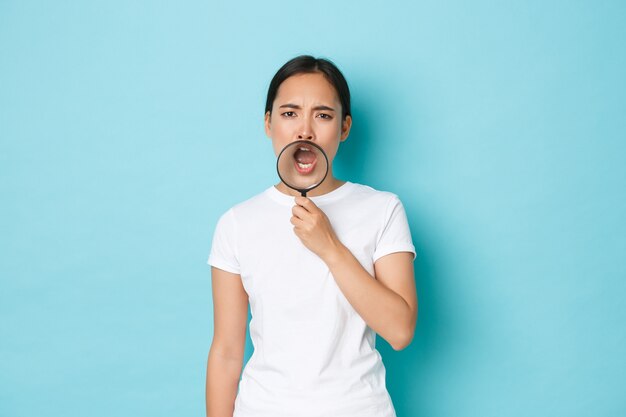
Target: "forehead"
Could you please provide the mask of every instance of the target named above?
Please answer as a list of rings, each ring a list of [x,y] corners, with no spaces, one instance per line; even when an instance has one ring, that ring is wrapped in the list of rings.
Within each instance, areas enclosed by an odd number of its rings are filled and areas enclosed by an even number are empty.
[[[339,101],[337,93],[332,84],[327,80],[323,74],[319,73],[305,73],[291,76],[282,82],[278,89],[275,101],[280,103],[296,101],[323,103],[331,103],[337,105]]]

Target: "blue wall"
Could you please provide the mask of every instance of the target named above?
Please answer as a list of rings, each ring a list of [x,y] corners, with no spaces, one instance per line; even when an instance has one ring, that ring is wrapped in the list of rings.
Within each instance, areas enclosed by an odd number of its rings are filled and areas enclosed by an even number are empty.
[[[355,128],[338,155],[338,176],[399,194],[407,210],[418,255],[415,266],[420,312],[413,345],[397,353],[380,337],[378,345],[387,367],[388,386],[400,417],[601,416],[626,415],[626,305],[626,77],[626,4],[618,1],[335,2],[252,2],[144,1],[56,2],[3,0],[0,11],[0,415],[129,416],[203,416],[205,366],[212,335],[211,275],[206,260],[215,223],[225,209],[277,182],[271,146],[262,129],[264,97],[271,76],[284,61],[302,52],[332,58],[346,74],[353,92]]]

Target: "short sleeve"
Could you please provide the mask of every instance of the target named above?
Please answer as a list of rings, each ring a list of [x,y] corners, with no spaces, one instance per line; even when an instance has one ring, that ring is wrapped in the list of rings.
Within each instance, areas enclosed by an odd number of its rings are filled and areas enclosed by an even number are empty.
[[[395,194],[389,203],[386,210],[384,224],[382,230],[379,234],[373,257],[374,263],[383,256],[397,252],[409,252],[413,253],[413,259],[416,259],[416,252],[412,241],[410,229],[404,207],[399,198]]]
[[[220,217],[216,226],[213,237],[211,249],[207,263],[213,266],[231,273],[240,274],[240,268],[237,254],[236,235],[236,224],[234,214],[232,208]]]

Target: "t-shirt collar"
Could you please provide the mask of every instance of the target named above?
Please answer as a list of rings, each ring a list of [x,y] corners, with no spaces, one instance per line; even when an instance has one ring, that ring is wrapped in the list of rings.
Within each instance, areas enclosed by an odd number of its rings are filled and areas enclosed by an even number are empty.
[[[308,196],[316,205],[328,203],[336,200],[346,195],[351,190],[353,183],[347,181],[337,188],[327,193],[317,196]],[[270,198],[279,203],[285,205],[293,206],[295,197],[290,195],[285,194],[277,189],[273,184],[272,186],[267,189],[266,192]]]

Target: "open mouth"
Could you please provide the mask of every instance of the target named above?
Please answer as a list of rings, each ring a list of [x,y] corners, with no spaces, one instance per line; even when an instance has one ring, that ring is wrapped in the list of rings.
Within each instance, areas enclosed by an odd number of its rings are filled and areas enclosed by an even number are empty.
[[[311,149],[305,145],[301,145],[293,154],[294,160],[294,165],[298,173],[305,175],[310,173],[314,170],[317,160],[317,156]]]

